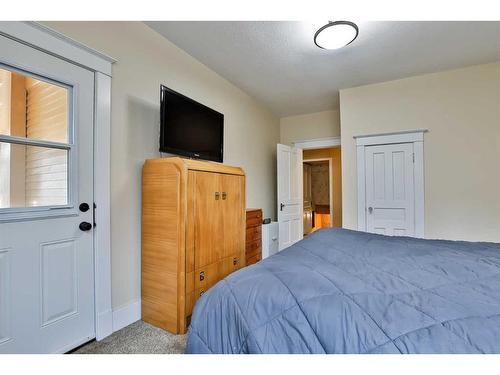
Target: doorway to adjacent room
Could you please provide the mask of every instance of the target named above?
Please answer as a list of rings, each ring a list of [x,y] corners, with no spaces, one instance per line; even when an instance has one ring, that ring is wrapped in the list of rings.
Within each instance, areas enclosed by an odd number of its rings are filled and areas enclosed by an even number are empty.
[[[341,170],[340,147],[303,150],[303,217],[304,235],[307,235],[319,229],[327,227],[342,227]]]

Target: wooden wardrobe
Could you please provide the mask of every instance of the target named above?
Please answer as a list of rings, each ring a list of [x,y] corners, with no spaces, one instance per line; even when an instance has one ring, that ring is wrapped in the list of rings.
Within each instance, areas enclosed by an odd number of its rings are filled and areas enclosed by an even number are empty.
[[[205,291],[221,279],[245,265],[245,175],[241,168],[210,162],[173,157],[147,160],[143,168],[142,193],[142,320],[173,333],[185,333],[196,301]]]

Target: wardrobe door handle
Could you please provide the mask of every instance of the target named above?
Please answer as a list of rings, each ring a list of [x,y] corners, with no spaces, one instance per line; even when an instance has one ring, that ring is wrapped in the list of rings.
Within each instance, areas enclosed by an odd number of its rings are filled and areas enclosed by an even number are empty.
[[[222,200],[226,200],[227,196],[227,193],[226,192],[222,192]]]
[[[220,196],[220,193],[219,192],[215,192],[215,200],[219,200]]]
[[[205,275],[204,271],[201,271],[199,275],[199,280],[202,281],[204,280],[205,276]]]

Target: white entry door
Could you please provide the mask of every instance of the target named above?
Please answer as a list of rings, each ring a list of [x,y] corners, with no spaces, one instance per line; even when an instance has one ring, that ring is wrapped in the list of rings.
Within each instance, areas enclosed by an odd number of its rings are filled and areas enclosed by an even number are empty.
[[[413,143],[401,143],[399,144],[375,145],[365,147],[366,195],[366,228],[368,232],[388,235],[415,236],[415,202],[414,179],[414,156]]]
[[[5,37],[0,37],[0,121],[0,353],[44,353],[65,352],[95,337],[94,315],[93,200],[93,153],[94,73]]]
[[[278,212],[279,234],[279,250],[286,248],[303,238],[303,176],[302,149],[292,147],[280,144],[277,144],[277,194]]]

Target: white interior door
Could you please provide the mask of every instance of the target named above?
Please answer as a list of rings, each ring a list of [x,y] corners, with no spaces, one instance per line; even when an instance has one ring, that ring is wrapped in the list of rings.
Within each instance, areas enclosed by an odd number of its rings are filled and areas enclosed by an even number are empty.
[[[415,200],[413,143],[394,144],[367,146],[365,150],[366,190],[366,227],[368,232],[389,235],[415,236]]]
[[[4,80],[1,96],[3,112],[0,116],[0,167],[3,179],[0,191],[0,353],[42,353],[65,352],[95,337],[94,316],[93,203],[93,120],[94,76],[92,72],[7,38],[0,36],[0,71]],[[89,207],[79,206],[86,202]]]
[[[295,148],[278,143],[277,148],[277,194],[278,212],[279,234],[279,249],[281,250],[289,246],[303,238],[303,176],[302,149]]]

